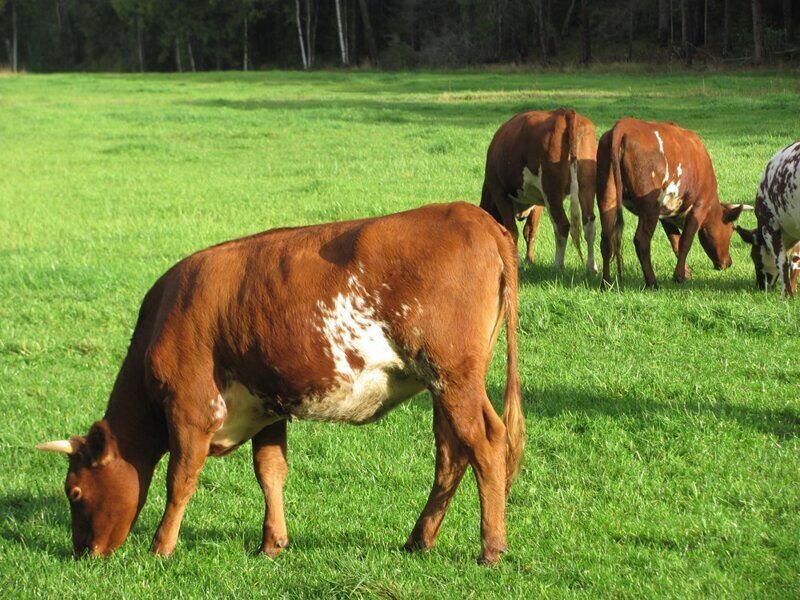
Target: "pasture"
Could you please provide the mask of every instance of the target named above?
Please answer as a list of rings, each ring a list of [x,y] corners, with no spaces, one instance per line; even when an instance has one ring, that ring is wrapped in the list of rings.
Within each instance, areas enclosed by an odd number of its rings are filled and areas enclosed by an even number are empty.
[[[108,560],[72,560],[62,456],[32,450],[35,443],[84,432],[103,412],[145,291],[178,258],[220,241],[274,227],[383,214],[427,203],[460,199],[479,202],[486,148],[497,126],[520,109],[573,107],[594,121],[600,134],[622,116],[674,121],[700,133],[715,164],[722,201],[752,203],[763,166],[778,148],[799,137],[800,89],[796,72],[726,74],[340,73],[259,72],[243,74],[149,75],[69,75],[0,77],[0,537],[0,594],[12,597],[382,597],[798,597],[800,581],[800,303],[756,290],[748,250],[735,234],[731,244],[733,268],[716,273],[696,240],[688,259],[694,278],[681,286],[670,282],[675,259],[660,228],[653,239],[653,264],[662,289],[646,292],[631,240],[636,218],[626,212],[622,290],[600,293],[598,276],[586,276],[570,244],[564,272],[553,272],[553,233],[545,218],[540,226],[536,264],[521,266],[519,360],[528,433],[525,466],[508,499],[509,552],[495,570],[478,567],[479,513],[474,477],[466,476],[448,513],[436,548],[425,554],[406,554],[401,548],[430,491],[434,456],[430,399],[421,394],[374,425],[356,427],[294,421],[289,426],[289,474],[285,494],[291,548],[273,561],[257,555],[264,501],[252,470],[249,444],[224,459],[209,459],[188,509],[175,557],[155,560],[147,551],[164,507],[165,460],[159,467],[147,503],[126,544]],[[504,383],[503,353],[498,350],[486,386],[498,406]],[[751,228],[756,221],[750,212],[740,221]]]

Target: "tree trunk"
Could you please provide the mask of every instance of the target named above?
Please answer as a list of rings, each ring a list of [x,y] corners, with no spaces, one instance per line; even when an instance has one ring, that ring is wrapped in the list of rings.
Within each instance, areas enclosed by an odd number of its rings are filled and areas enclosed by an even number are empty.
[[[628,62],[632,62],[633,56],[633,41],[634,19],[634,0],[629,0],[629,4],[628,43]]]
[[[591,52],[591,46],[589,5],[589,0],[581,0],[580,11],[581,52],[581,60],[584,65],[588,65],[592,61]]]
[[[243,69],[245,72],[249,70],[248,39],[248,17],[246,14],[243,20]]]
[[[337,26],[339,41],[342,65],[348,66],[347,46],[343,26],[342,13],[340,3],[341,5],[341,0],[335,0],[335,5],[337,22]]]
[[[193,49],[190,41],[187,39],[187,55],[189,59],[190,68],[192,72],[196,72],[196,66],[193,53]]]
[[[792,17],[792,0],[782,0],[782,6],[786,43],[788,44],[794,42],[794,37]]]
[[[359,4],[367,42],[371,60],[374,66],[379,66],[378,53],[374,33],[368,11],[367,9],[366,0],[359,0]]]
[[[680,0],[681,26],[681,47],[684,59],[687,66],[691,66],[692,62],[692,55],[689,42],[689,19],[690,15],[689,4],[689,0]]]
[[[137,55],[139,66],[139,71],[144,73],[145,69],[144,49],[143,36],[143,28],[142,21],[141,17],[137,19]]]
[[[668,0],[658,0],[658,34],[657,34],[659,45],[666,46],[669,40],[670,30],[670,4]]]
[[[545,21],[544,0],[536,0],[537,18],[541,57],[541,61],[543,65],[547,65],[549,61],[548,52],[547,29]]]
[[[569,24],[573,13],[576,2],[576,0],[571,0],[563,23],[560,34],[561,38],[565,37],[567,33],[569,28]]]
[[[723,29],[722,52],[724,56],[731,54],[731,0],[724,0],[724,4],[723,11],[724,9],[723,22]]]
[[[305,0],[305,9],[306,15],[305,28],[306,53],[309,69],[313,64],[314,60],[311,39],[311,0]]]
[[[60,45],[62,56],[62,67],[66,70],[71,70],[74,65],[73,42],[67,0],[57,0],[56,9],[58,21]]]
[[[16,1],[12,0],[11,4],[12,16],[12,42],[11,55],[12,71],[17,74],[18,71],[18,33],[17,24],[16,5]]]
[[[703,41],[703,46],[706,47],[708,38],[708,0],[705,0],[704,3],[704,17],[703,15],[704,20]]]
[[[675,43],[674,28],[674,13],[673,0],[669,0],[669,25],[670,33],[669,32],[670,39],[670,48],[674,48]]]
[[[760,0],[752,0],[751,4],[752,8],[753,23],[754,63],[759,64],[763,62],[765,57],[762,1]]]
[[[295,0],[296,8],[296,21],[298,32],[301,55],[304,70],[309,68],[306,54],[303,35],[301,20],[300,9],[300,0]]]
[[[182,59],[181,60],[180,41],[176,36],[175,41],[175,54],[176,68],[178,72],[183,72]]]

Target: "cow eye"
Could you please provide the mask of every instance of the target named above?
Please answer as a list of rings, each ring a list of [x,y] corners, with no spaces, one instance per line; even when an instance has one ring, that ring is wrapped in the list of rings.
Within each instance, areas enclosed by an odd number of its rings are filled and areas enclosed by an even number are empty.
[[[71,502],[76,502],[80,500],[82,496],[82,492],[80,488],[76,486],[69,490],[67,495]]]

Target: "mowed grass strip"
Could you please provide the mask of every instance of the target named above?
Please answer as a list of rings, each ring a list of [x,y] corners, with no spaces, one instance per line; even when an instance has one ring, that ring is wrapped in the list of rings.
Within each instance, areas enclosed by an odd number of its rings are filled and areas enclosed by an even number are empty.
[[[128,343],[141,299],[154,280],[176,260],[210,244],[269,228],[383,214],[431,202],[479,199],[486,148],[497,126],[519,110],[572,106],[593,120],[600,134],[622,116],[673,121],[700,133],[713,159],[723,201],[752,202],[764,164],[778,148],[799,137],[800,91],[795,73],[716,74],[346,73],[263,72],[243,74],[0,77],[0,412],[0,579],[9,597],[176,597],[215,596],[432,598],[437,597],[792,597],[800,594],[800,305],[757,290],[747,248],[734,237],[731,269],[717,273],[696,242],[688,258],[695,278],[682,286],[670,282],[675,260],[663,232],[654,235],[653,262],[662,290],[646,293],[631,241],[637,220],[626,212],[624,275],[619,290],[600,294],[598,278],[585,275],[572,247],[563,273],[553,272],[553,236],[546,222],[540,227],[536,264],[520,267],[520,361],[528,435],[525,467],[508,500],[509,551],[497,569],[478,568],[479,512],[474,478],[465,477],[443,526],[438,546],[427,554],[408,555],[400,550],[430,490],[434,456],[430,400],[422,394],[377,423],[362,428],[303,422],[290,423],[286,505],[292,547],[274,561],[256,555],[264,508],[247,447],[224,459],[208,461],[186,515],[177,552],[170,560],[156,560],[146,552],[165,504],[164,464],[160,465],[145,508],[126,545],[109,560],[75,561],[70,558],[69,511],[63,492],[64,458],[32,451],[37,442],[83,432],[100,416]],[[486,386],[499,407],[504,381],[502,353],[497,353]]]

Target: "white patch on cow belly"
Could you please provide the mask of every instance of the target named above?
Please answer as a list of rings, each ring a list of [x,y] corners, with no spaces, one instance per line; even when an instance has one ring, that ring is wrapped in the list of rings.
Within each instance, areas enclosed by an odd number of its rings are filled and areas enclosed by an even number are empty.
[[[545,202],[541,179],[541,167],[539,175],[532,173],[526,165],[522,172],[523,180],[522,187],[517,191],[516,195],[510,195],[509,197],[514,206],[516,218],[520,220],[525,219],[536,205],[543,206]]]
[[[241,383],[234,381],[216,398],[211,401],[214,419],[223,421],[213,435],[211,444],[223,450],[240,444],[250,439],[264,427],[278,421],[282,418],[265,409],[265,403],[263,399],[254,395]]]
[[[388,333],[389,326],[381,321],[368,300],[368,294],[355,276],[350,276],[346,293],[338,294],[330,307],[319,301],[321,324],[318,329],[326,345],[325,352],[333,361],[334,368],[333,381],[324,393],[305,397],[293,411],[293,415],[299,418],[352,423],[365,423],[377,419],[400,402],[425,388],[420,378],[413,375],[414,366],[403,361]],[[410,307],[404,304],[401,309],[404,317],[408,315]]]

